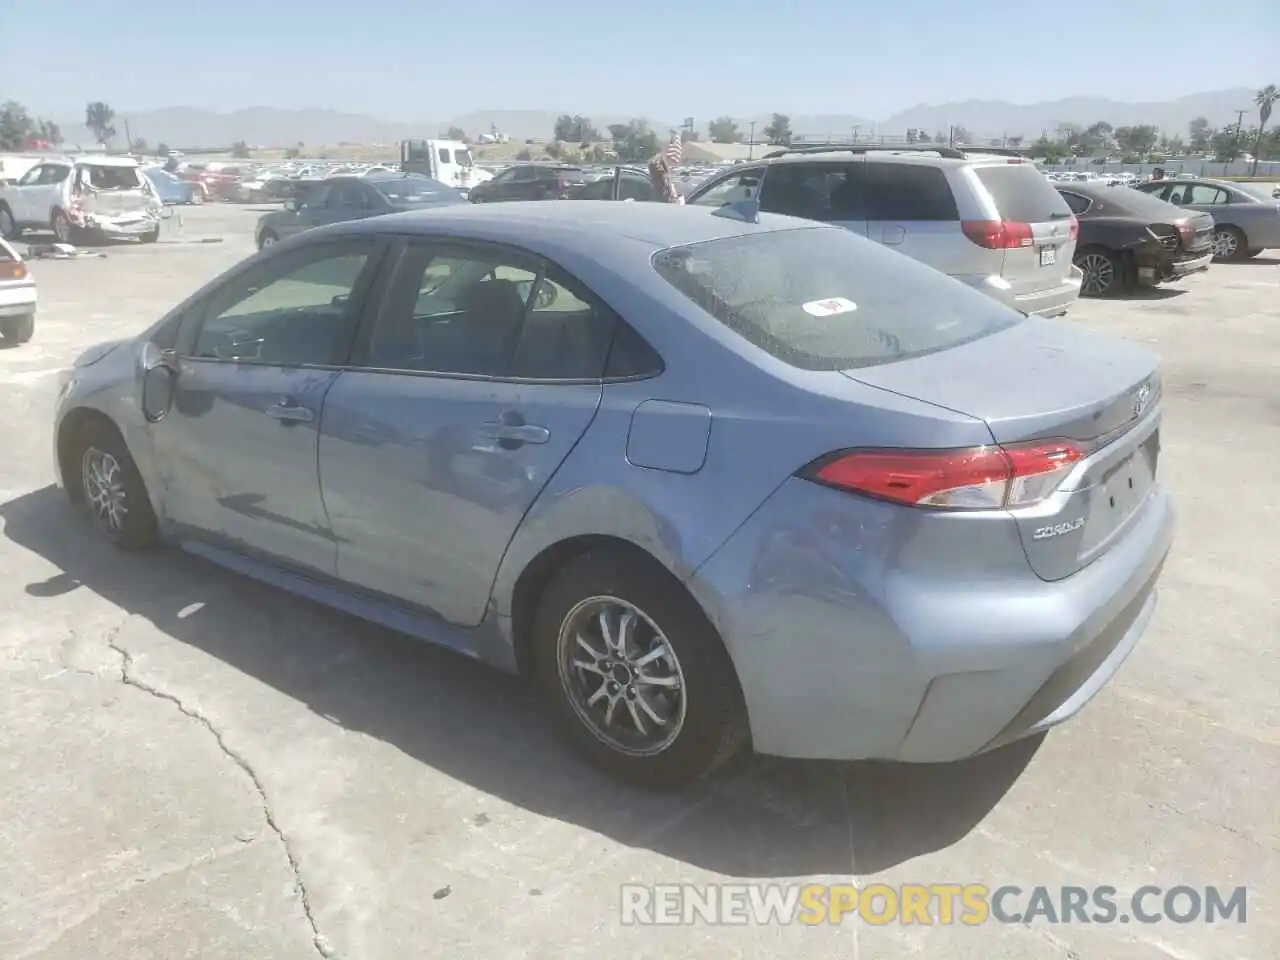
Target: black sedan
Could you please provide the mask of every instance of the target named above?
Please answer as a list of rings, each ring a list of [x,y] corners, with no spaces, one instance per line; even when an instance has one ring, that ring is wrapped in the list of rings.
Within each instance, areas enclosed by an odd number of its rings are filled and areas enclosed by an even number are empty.
[[[1110,296],[1138,286],[1153,286],[1208,269],[1213,257],[1211,242],[1214,225],[1213,216],[1183,209],[1123,185],[1106,185],[1083,182],[1073,182],[1055,185],[1079,221],[1079,238],[1073,262],[1084,273],[1081,292],[1087,296]]]
[[[436,205],[465,203],[466,199],[459,191],[437,180],[420,175],[391,173],[365,176],[339,176],[318,180],[301,198],[285,200],[283,209],[262,215],[255,231],[257,245],[260,249],[308,229],[327,224],[390,213],[424,209]]]

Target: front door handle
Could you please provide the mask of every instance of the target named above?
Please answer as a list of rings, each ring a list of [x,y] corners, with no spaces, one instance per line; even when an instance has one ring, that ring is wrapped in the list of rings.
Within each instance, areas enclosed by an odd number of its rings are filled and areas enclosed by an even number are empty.
[[[312,410],[285,397],[280,403],[268,405],[265,409],[266,414],[270,417],[286,423],[301,422],[313,422],[314,414]]]
[[[543,444],[549,441],[550,434],[548,429],[538,425],[497,421],[485,423],[480,431],[487,438],[497,440],[503,447],[512,448],[525,444]]]

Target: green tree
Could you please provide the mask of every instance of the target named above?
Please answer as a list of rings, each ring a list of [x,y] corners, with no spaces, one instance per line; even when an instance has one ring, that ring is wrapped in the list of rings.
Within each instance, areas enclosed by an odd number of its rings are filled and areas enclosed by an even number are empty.
[[[571,115],[565,114],[559,116],[555,122],[554,129],[554,139],[564,142],[590,142],[602,139],[600,132],[594,127],[589,118],[582,115]]]
[[[1274,104],[1280,100],[1280,91],[1275,84],[1270,84],[1257,91],[1254,100],[1259,110],[1259,124],[1254,141],[1253,160],[1251,174],[1256,176],[1262,146],[1265,127],[1272,114]]]
[[[456,126],[450,126],[446,132],[445,139],[467,142],[467,135],[462,129]]]
[[[1201,115],[1191,120],[1188,127],[1189,145],[1192,152],[1202,154],[1209,150],[1215,131],[1211,128],[1208,120]]]
[[[1214,134],[1210,141],[1210,150],[1214,155],[1215,161],[1226,163],[1232,162],[1238,159],[1241,152],[1240,145],[1241,141],[1234,127],[1229,129],[1219,131]]]
[[[530,151],[526,148],[523,148],[515,156],[516,161],[525,162],[531,161],[532,155]]]
[[[48,120],[40,119],[36,126],[36,136],[40,139],[48,142],[57,147],[62,145],[65,140],[59,125],[55,122]]]
[[[238,160],[248,160],[250,155],[249,152],[249,145],[242,140],[238,140],[231,145],[231,155]]]
[[[149,146],[147,142],[144,138],[139,138],[134,140],[131,146],[131,152],[137,154],[145,154],[149,153]]]
[[[789,116],[778,113],[774,113],[769,124],[765,127],[763,134],[771,145],[789,146],[792,138],[792,133]]]
[[[33,134],[34,122],[24,106],[16,101],[7,101],[0,105],[0,150],[20,150],[24,144]]]
[[[110,106],[103,101],[90,102],[86,107],[85,120],[85,126],[94,133],[98,143],[109,146],[111,140],[115,137],[117,132],[113,124],[115,117],[114,112]]]
[[[161,142],[156,146],[156,154],[160,156],[167,156],[171,149],[167,143]]]
[[[721,144],[738,143],[743,139],[742,135],[733,119],[727,116],[722,116],[710,122],[709,127],[709,136],[712,142]]]
[[[614,136],[615,151],[620,162],[627,163],[645,163],[660,149],[661,141],[645,120],[633,120],[626,124],[618,124],[610,126],[610,131]]]

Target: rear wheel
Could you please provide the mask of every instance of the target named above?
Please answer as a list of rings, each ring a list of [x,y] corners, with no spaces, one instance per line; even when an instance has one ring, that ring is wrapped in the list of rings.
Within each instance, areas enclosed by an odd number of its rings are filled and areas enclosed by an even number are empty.
[[[279,242],[279,237],[270,229],[263,231],[259,239],[259,249],[264,249]]]
[[[1126,284],[1125,274],[1122,261],[1114,252],[1100,247],[1089,247],[1076,253],[1074,263],[1083,273],[1081,294],[1085,296],[1103,297],[1113,295],[1123,289]]]
[[[160,237],[161,229],[158,224],[155,229],[141,236],[141,243],[157,243]]]
[[[578,556],[555,575],[541,598],[534,626],[534,670],[542,694],[559,726],[592,763],[614,777],[642,786],[675,787],[707,775],[736,754],[747,742],[745,715],[732,664],[714,627],[684,588],[653,560],[615,548],[602,548]]]
[[[1216,260],[1229,262],[1242,260],[1246,257],[1247,249],[1245,237],[1242,231],[1233,226],[1217,226],[1212,235],[1212,252]]]
[[[23,316],[0,319],[0,335],[6,342],[20,344],[30,341],[34,333],[34,313]]]

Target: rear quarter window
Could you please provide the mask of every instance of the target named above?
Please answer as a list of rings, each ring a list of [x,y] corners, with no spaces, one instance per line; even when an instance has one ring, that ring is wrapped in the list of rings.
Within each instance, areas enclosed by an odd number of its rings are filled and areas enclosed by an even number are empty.
[[[868,219],[875,221],[947,222],[960,220],[952,189],[941,169],[931,166],[900,163],[870,161],[865,164],[865,193]]]
[[[1019,313],[925,265],[835,226],[779,230],[668,248],[657,253],[652,262],[657,272],[696,306],[749,343],[791,366],[808,370],[835,370],[874,366],[948,349],[1003,330],[1023,319]]]
[[[1001,219],[1024,223],[1042,223],[1071,216],[1071,209],[1045,177],[1031,164],[1005,164],[974,167],[975,175],[995,203]]]

